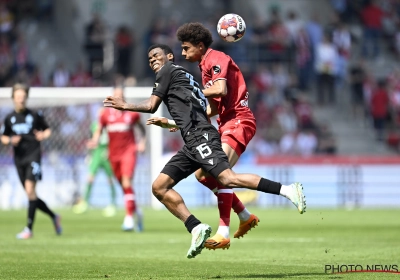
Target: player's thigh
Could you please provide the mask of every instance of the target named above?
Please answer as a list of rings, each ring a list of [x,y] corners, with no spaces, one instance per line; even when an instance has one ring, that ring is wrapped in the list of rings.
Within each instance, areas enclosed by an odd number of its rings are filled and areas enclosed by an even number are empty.
[[[42,172],[41,163],[37,161],[31,161],[26,167],[25,180],[30,180],[36,182],[41,180],[42,178]]]
[[[226,155],[227,155],[230,166],[231,167],[233,167],[237,162],[239,158],[240,157],[232,147],[226,143],[222,143],[222,148]]]
[[[225,126],[220,127],[219,131],[221,135],[221,142],[229,146],[233,150],[234,150],[236,154],[239,158],[244,151],[245,151],[248,144],[254,136],[256,132],[256,125],[254,121],[240,120],[235,119],[223,125]],[[236,162],[233,165],[231,161],[230,162],[232,167]]]
[[[110,161],[110,164],[114,175],[116,179],[120,182],[121,182],[122,173],[121,170],[121,163],[120,159],[114,159]]]
[[[27,164],[16,164],[16,168],[18,175],[18,176],[23,187],[25,188],[25,185]]]
[[[112,177],[113,175],[112,167],[111,167],[110,163],[107,159],[103,159],[100,163],[100,168],[104,170],[104,171],[108,177]]]
[[[97,173],[101,163],[99,157],[91,157],[89,164],[89,174],[93,176]]]
[[[226,143],[222,143],[222,148],[226,155],[227,155],[230,166],[231,167],[233,167],[237,162],[239,158],[239,156],[236,152],[230,145]],[[202,169],[198,169],[195,173],[195,176],[197,180],[201,180],[210,176],[212,176],[211,175]]]
[[[164,167],[160,173],[167,175],[174,180],[175,184],[186,178],[190,175],[195,171],[200,168],[200,164],[192,159],[184,152],[184,148],[180,149],[168,162]]]
[[[136,164],[136,153],[127,153],[122,157],[121,162],[121,176],[124,178],[133,178],[134,171]]]
[[[198,128],[190,139],[186,143],[187,151],[194,160],[202,167],[203,171],[208,173],[216,179],[219,173],[228,168],[230,168],[227,156],[222,149],[222,147],[219,133],[214,127]]]

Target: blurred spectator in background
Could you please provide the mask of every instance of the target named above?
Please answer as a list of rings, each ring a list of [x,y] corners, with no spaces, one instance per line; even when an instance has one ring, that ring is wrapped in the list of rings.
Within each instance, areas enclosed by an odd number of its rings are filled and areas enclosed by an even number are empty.
[[[325,96],[327,93],[329,104],[331,105],[335,104],[336,99],[335,92],[335,80],[337,73],[338,54],[335,45],[333,45],[329,34],[325,34],[323,38],[322,42],[317,45],[315,67],[317,75],[317,99],[319,105],[325,105]]]
[[[331,130],[330,130],[328,125],[325,124],[320,126],[320,128],[318,132],[318,142],[317,153],[322,154],[336,154],[337,150],[336,144],[336,140]]]
[[[362,109],[364,105],[364,84],[366,77],[364,61],[359,59],[354,65],[350,67],[349,72],[349,80],[351,92],[351,97],[353,116],[357,118],[362,115]]]
[[[299,94],[295,102],[294,107],[294,111],[296,115],[298,123],[298,128],[303,130],[308,129],[315,129],[316,124],[315,126],[313,115],[313,109],[311,104],[308,98],[305,94]]]
[[[69,85],[70,78],[70,74],[68,70],[66,69],[65,68],[63,63],[61,62],[59,62],[56,68],[51,75],[50,80],[51,86],[58,87],[65,87]]]
[[[305,27],[309,37],[311,44],[311,54],[310,63],[311,65],[309,74],[312,82],[315,81],[316,75],[315,67],[315,63],[317,48],[323,37],[323,28],[320,22],[320,19],[318,13],[314,12],[311,17],[311,19],[307,22],[306,27]]]
[[[3,34],[7,36],[10,36],[14,26],[14,18],[12,13],[8,10],[5,2],[0,1],[0,32],[1,36]]]
[[[303,91],[309,89],[309,82],[313,71],[312,58],[312,43],[308,34],[305,28],[300,28],[298,32],[294,37],[295,41],[294,41],[296,52],[296,64],[298,79],[299,89]]]
[[[126,77],[131,73],[132,53],[134,52],[135,42],[134,37],[130,30],[125,26],[120,26],[118,29],[115,40],[116,44],[117,56],[117,72],[121,74]]]
[[[288,59],[287,54],[290,46],[291,40],[289,32],[283,23],[280,16],[278,8],[275,7],[271,9],[271,19],[267,26],[266,39],[266,49],[269,55],[269,60],[276,62],[280,62]]]
[[[297,35],[299,31],[303,26],[304,25],[303,21],[299,18],[297,13],[293,10],[289,10],[287,13],[285,24],[285,26],[289,33],[291,37],[291,41],[294,42]]]
[[[0,71],[0,87],[2,87],[6,86],[7,82],[7,80],[11,77],[13,64],[14,62],[11,50],[8,38],[4,35],[0,35],[0,66],[1,64]]]
[[[343,88],[347,74],[347,69],[351,54],[351,34],[349,30],[344,22],[339,22],[337,26],[333,32],[333,42],[337,49],[338,53],[338,59],[337,84],[339,88]]]
[[[384,14],[380,7],[376,3],[376,1],[372,0],[366,0],[364,8],[361,11],[361,17],[363,25],[363,33],[362,52],[365,58],[371,57],[372,58],[377,58],[379,54],[379,40],[381,36],[382,28],[382,21]],[[370,47],[372,47],[372,52],[370,52]]]
[[[40,70],[37,66],[35,66],[32,71],[32,73],[30,77],[30,80],[29,85],[32,87],[37,87],[44,86],[44,82],[43,84],[41,75]]]
[[[302,156],[309,156],[315,153],[317,149],[318,142],[317,138],[313,132],[312,130],[308,129],[306,130],[301,130],[297,135],[295,143],[296,154],[298,154]]]
[[[376,133],[377,140],[384,141],[384,135],[385,125],[387,118],[389,114],[389,99],[387,89],[386,80],[382,79],[377,82],[377,88],[373,91],[372,95],[371,104],[371,113],[373,118],[374,126]]]
[[[29,56],[29,49],[27,44],[24,38],[21,34],[19,34],[17,40],[14,44],[13,46],[13,50],[15,62],[15,71],[25,68],[29,71],[33,70],[32,69],[32,64],[30,63]]]
[[[86,71],[82,63],[78,63],[76,70],[72,75],[70,79],[70,85],[74,87],[87,87],[92,86],[92,78],[90,74]]]
[[[98,14],[94,14],[91,22],[87,25],[86,30],[86,40],[85,47],[88,57],[89,73],[99,72],[95,68],[102,67],[102,63],[104,58],[103,47],[105,42],[106,36],[106,29],[104,24],[102,20]]]

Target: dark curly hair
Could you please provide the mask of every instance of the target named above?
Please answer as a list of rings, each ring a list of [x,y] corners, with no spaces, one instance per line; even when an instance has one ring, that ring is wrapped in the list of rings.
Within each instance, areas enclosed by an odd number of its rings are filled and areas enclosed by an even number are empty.
[[[211,45],[213,41],[211,32],[203,25],[201,23],[195,22],[197,23],[186,23],[179,27],[176,34],[179,41],[182,42],[189,42],[192,44],[197,45],[201,42],[203,42],[204,46],[207,48]]]

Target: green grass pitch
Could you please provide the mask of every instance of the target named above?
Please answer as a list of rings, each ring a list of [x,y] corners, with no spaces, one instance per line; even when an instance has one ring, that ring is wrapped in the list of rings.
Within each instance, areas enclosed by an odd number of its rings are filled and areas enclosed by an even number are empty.
[[[400,274],[376,273],[325,274],[325,265],[380,265],[397,265],[400,271],[400,209],[386,210],[323,210],[311,209],[303,215],[298,214],[294,208],[286,209],[269,209],[249,208],[261,218],[261,224],[242,239],[233,241],[233,233],[238,225],[237,217],[232,211],[231,237],[231,248],[227,250],[205,250],[194,259],[187,259],[186,255],[191,239],[183,224],[165,210],[157,211],[145,209],[145,229],[144,233],[122,232],[120,228],[124,213],[121,209],[114,218],[102,218],[100,210],[92,210],[82,215],[75,215],[69,210],[61,210],[64,232],[62,236],[56,236],[49,219],[41,213],[37,213],[33,240],[16,240],[14,235],[24,227],[26,211],[0,211],[0,279],[100,279],[104,278],[117,279],[400,279]],[[217,208],[192,209],[193,213],[204,222],[209,223],[216,231],[218,219]]]

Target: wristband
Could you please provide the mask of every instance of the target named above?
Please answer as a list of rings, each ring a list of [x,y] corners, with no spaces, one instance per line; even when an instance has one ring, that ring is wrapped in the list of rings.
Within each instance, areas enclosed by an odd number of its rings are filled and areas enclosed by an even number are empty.
[[[176,124],[174,120],[172,120],[168,119],[168,125],[171,126],[176,127]]]

